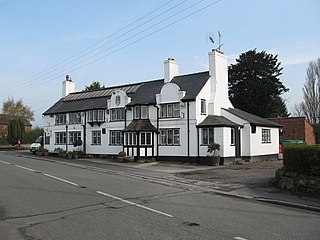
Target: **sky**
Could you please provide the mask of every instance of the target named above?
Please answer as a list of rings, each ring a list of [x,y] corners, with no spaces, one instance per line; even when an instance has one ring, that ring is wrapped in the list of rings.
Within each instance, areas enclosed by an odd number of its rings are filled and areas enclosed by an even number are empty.
[[[106,86],[113,86],[163,78],[163,61],[170,57],[178,62],[180,75],[208,70],[208,52],[218,47],[218,30],[221,34],[221,49],[228,58],[228,64],[234,63],[241,53],[254,49],[277,55],[283,69],[280,80],[291,90],[283,95],[290,113],[295,103],[301,102],[303,98],[302,88],[306,77],[306,70],[310,61],[315,61],[320,55],[320,0],[314,0],[152,0],[118,1],[94,0],[90,1],[86,0],[0,0],[0,106],[10,98],[17,100],[22,99],[24,104],[30,106],[34,113],[33,126],[43,126],[42,113],[61,98],[62,81],[68,73],[76,85],[76,91],[80,91],[96,80]],[[208,36],[214,36],[215,44],[208,41]]]

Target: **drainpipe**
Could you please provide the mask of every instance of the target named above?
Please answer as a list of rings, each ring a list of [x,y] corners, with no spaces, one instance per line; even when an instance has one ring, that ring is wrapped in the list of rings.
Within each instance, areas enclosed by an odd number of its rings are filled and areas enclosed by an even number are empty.
[[[190,125],[189,127],[190,121],[190,114],[189,103],[187,100],[187,156],[189,161],[190,155]]]
[[[157,111],[157,119],[156,117],[157,122],[157,126],[156,129],[157,127],[156,137],[156,141],[157,155],[158,158],[159,154],[159,142],[158,144],[159,138],[159,107],[155,105],[153,106],[156,107]]]
[[[84,112],[84,118],[83,133],[83,152],[85,156],[86,154],[86,112]]]
[[[66,123],[66,152],[68,152],[68,126]]]

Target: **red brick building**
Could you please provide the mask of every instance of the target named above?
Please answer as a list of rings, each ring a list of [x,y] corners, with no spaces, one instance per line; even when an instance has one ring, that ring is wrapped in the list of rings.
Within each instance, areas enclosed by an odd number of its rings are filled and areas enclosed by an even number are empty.
[[[313,128],[311,124],[307,121],[306,117],[288,117],[286,118],[273,118],[269,120],[271,120],[282,125],[283,129],[282,134],[280,134],[280,143],[284,140],[302,140],[307,144],[315,144],[316,142],[315,133]]]

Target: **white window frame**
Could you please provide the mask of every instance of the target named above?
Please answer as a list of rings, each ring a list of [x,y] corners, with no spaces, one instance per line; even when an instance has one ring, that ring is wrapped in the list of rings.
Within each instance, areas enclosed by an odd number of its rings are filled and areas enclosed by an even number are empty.
[[[80,112],[72,112],[74,113],[69,113],[69,124],[77,124],[81,123],[81,117]]]
[[[110,109],[110,121],[121,121],[125,120],[125,108],[113,108],[115,109]]]
[[[66,144],[66,132],[55,132],[55,144],[58,145],[62,145]]]
[[[166,146],[175,146],[180,145],[180,129],[176,128],[169,128],[167,129],[160,129],[159,140],[159,145]]]
[[[65,125],[67,121],[66,120],[66,114],[58,114],[54,117],[56,117],[55,121],[55,125]]]
[[[91,144],[94,145],[101,145],[101,131],[99,130],[96,130],[92,131],[92,137],[91,142],[92,140]]]
[[[121,130],[110,130],[109,135],[110,135],[109,144],[110,145],[115,146],[119,146],[123,144],[123,134]]]
[[[104,122],[105,120],[105,111],[100,109],[101,110],[92,110],[88,111],[88,118],[87,122]]]
[[[69,134],[69,139],[68,137],[69,145],[73,145],[75,140],[80,139],[81,141],[81,131],[70,131]]]
[[[266,129],[262,128],[261,133],[261,142],[264,143],[271,143],[271,129]]]
[[[161,104],[160,107],[160,118],[179,118],[180,116],[180,104],[179,102],[177,103],[173,103]]]
[[[201,145],[209,145],[209,143],[214,142],[214,128],[202,128],[201,134],[202,132],[201,141],[202,139]]]
[[[235,133],[235,128],[231,128],[230,133],[230,145],[233,146],[235,145],[235,135],[236,131]]]
[[[206,114],[206,100],[205,99],[201,99],[201,109],[200,107],[201,111],[201,114]]]
[[[152,145],[152,133],[150,132],[141,132],[140,135],[140,145],[143,146]]]

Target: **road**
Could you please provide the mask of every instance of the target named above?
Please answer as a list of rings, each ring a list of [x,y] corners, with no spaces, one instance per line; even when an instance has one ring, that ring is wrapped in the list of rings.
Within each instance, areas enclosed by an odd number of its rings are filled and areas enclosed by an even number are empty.
[[[136,177],[132,174],[119,174],[115,171],[101,171],[97,168],[93,169],[88,169],[84,167],[64,165],[46,161],[40,161],[21,155],[5,152],[0,153],[0,240],[12,239],[43,240],[54,239],[59,240],[143,239],[236,239],[240,240],[267,239],[319,239],[320,229],[320,217],[319,213],[289,208],[252,201],[221,196],[195,189],[191,190],[179,185],[172,185],[162,181],[157,182],[153,179]]]

